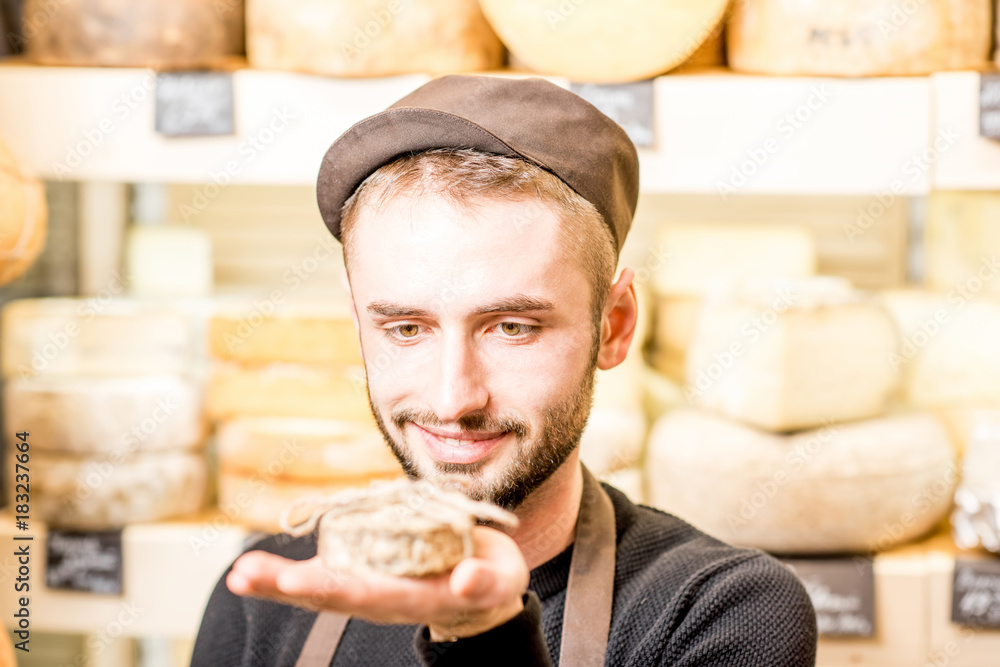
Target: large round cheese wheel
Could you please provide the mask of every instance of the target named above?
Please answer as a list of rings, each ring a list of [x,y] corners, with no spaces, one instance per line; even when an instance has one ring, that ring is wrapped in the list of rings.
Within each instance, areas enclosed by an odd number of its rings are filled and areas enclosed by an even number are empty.
[[[146,66],[160,68],[192,68],[220,64],[226,57],[243,53],[244,0],[147,0],[140,2],[125,0],[26,0],[23,10],[27,57],[34,62],[57,65],[110,66]]]
[[[447,73],[494,69],[501,66],[503,55],[502,46],[474,0],[247,0],[247,52],[250,65],[261,68],[284,69],[339,76],[376,76],[409,73]]]
[[[220,509],[233,521],[254,529],[275,532],[280,530],[280,518],[285,509],[301,498],[316,495],[330,495],[349,488],[367,488],[373,481],[399,478],[400,474],[394,474],[320,481],[316,480],[298,480],[280,479],[256,473],[244,474],[220,471],[218,483],[218,499]]]
[[[729,0],[660,0],[656,2],[645,0],[566,0],[562,2],[545,2],[537,0],[481,0],[483,12],[512,54],[531,69],[547,74],[567,77],[574,81],[601,83],[623,82],[649,78],[682,64],[714,34],[725,13]]]
[[[200,445],[204,437],[201,388],[196,382],[177,376],[163,375],[141,377],[51,377],[17,378],[6,381],[3,389],[5,414],[11,416],[7,421],[10,428],[31,433],[32,450],[87,454],[110,452],[124,453],[166,449],[190,449]]]
[[[731,543],[785,553],[875,552],[919,536],[931,529],[950,508],[958,474],[951,442],[942,424],[934,416],[919,414],[832,425],[787,436],[769,434],[696,409],[684,408],[669,413],[653,426],[646,467],[650,504],[676,515],[712,535]]]
[[[363,367],[331,365],[281,364],[241,364],[233,362],[215,362],[210,369],[207,382],[205,403],[207,414],[214,419],[222,420],[245,416],[292,417],[327,419],[348,419],[367,420],[371,418]]]
[[[960,291],[940,292],[915,289],[887,290],[880,295],[898,330],[900,341],[886,361],[886,365],[903,377],[907,403],[921,407],[1000,406],[1000,299],[981,292]]]
[[[119,528],[130,523],[155,521],[188,514],[203,508],[207,493],[207,466],[204,454],[187,452],[150,452],[122,457],[113,454],[96,457],[83,457],[35,451],[36,439],[33,434],[29,441],[32,445],[29,467],[31,471],[30,503],[31,515],[58,527],[86,530],[103,530]],[[16,486],[10,484],[10,498],[15,501]],[[7,470],[14,470],[14,458],[9,458]]]
[[[285,362],[290,363],[348,364],[361,364],[362,360],[357,330],[346,306],[339,308],[325,304],[300,304],[275,306],[272,302],[263,300],[246,306],[237,307],[232,305],[221,308],[209,321],[209,343],[212,356],[221,359],[253,363]]]
[[[925,0],[906,2],[895,0],[847,0],[839,2],[818,2],[814,0],[753,0],[737,3],[727,28],[728,59],[730,67],[738,71],[786,75],[828,75],[863,76],[928,74],[935,71],[978,68],[988,60],[991,40],[991,0]]]
[[[865,293],[855,290],[842,278],[817,277],[794,280],[753,279],[706,299],[701,312],[696,335],[688,354],[685,391],[694,405],[715,409],[731,417],[777,432],[807,428],[834,421],[862,419],[883,414],[899,383],[899,375],[887,361],[898,345],[895,328],[883,306]]]
[[[44,188],[40,181],[27,177],[21,172],[5,144],[0,140],[0,285],[6,284],[21,276],[36,259],[44,247],[48,214]]]
[[[4,377],[28,377],[36,375],[84,375],[105,376],[174,373],[181,374],[195,371],[202,352],[198,314],[164,302],[116,298],[114,294],[125,289],[123,284],[117,283],[95,297],[75,299],[63,298],[29,299],[10,302],[3,307],[0,324],[3,334],[0,338],[0,355]]]
[[[220,423],[216,436],[219,467],[223,470],[241,474],[256,473],[282,479],[323,480],[395,473],[402,471],[400,465],[384,440],[373,419],[365,421],[246,417]]]

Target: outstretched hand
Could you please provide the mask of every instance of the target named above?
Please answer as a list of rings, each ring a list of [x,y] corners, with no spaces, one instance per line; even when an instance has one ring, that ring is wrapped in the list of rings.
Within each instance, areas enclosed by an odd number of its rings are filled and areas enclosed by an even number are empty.
[[[529,573],[524,557],[512,538],[493,528],[476,525],[473,529],[474,555],[460,562],[450,573],[424,578],[398,577],[375,572],[351,573],[329,570],[318,557],[303,561],[295,561],[261,551],[251,551],[237,559],[226,579],[227,588],[235,594],[263,598],[316,611],[328,610],[346,613],[375,623],[428,625],[433,641],[477,635],[509,621],[523,609],[522,596],[527,588]]]

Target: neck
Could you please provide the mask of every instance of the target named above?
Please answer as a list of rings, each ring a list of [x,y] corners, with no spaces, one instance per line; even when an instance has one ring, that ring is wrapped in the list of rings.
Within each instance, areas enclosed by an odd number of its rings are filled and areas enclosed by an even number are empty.
[[[532,493],[515,511],[519,521],[519,527],[509,533],[521,549],[530,570],[537,567],[560,553],[573,542],[583,485],[583,477],[579,459],[578,447],[556,472]]]

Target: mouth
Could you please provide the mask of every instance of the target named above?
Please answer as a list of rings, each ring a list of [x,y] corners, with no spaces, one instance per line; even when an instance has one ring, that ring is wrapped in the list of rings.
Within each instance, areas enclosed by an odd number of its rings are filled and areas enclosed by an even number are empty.
[[[446,463],[466,464],[476,462],[486,457],[500,445],[510,433],[509,431],[494,433],[468,432],[448,432],[429,429],[413,423],[427,447],[431,456],[439,462]]]

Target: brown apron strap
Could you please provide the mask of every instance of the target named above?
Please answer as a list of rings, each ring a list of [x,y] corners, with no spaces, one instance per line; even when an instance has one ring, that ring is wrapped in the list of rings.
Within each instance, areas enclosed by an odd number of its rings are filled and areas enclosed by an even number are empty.
[[[559,663],[576,667],[600,667],[604,665],[611,620],[617,539],[613,504],[605,491],[587,468],[583,466],[584,485],[577,522],[565,603]]]
[[[323,611],[318,614],[312,627],[297,661],[295,667],[329,667],[333,657],[350,617],[348,615],[335,612]]]
[[[611,619],[617,538],[613,505],[608,495],[586,467],[582,465],[583,475],[583,492],[576,526],[565,605],[559,663],[576,667],[600,667],[604,665]],[[329,667],[348,621],[349,615],[332,612],[319,612],[296,663],[296,667]]]

